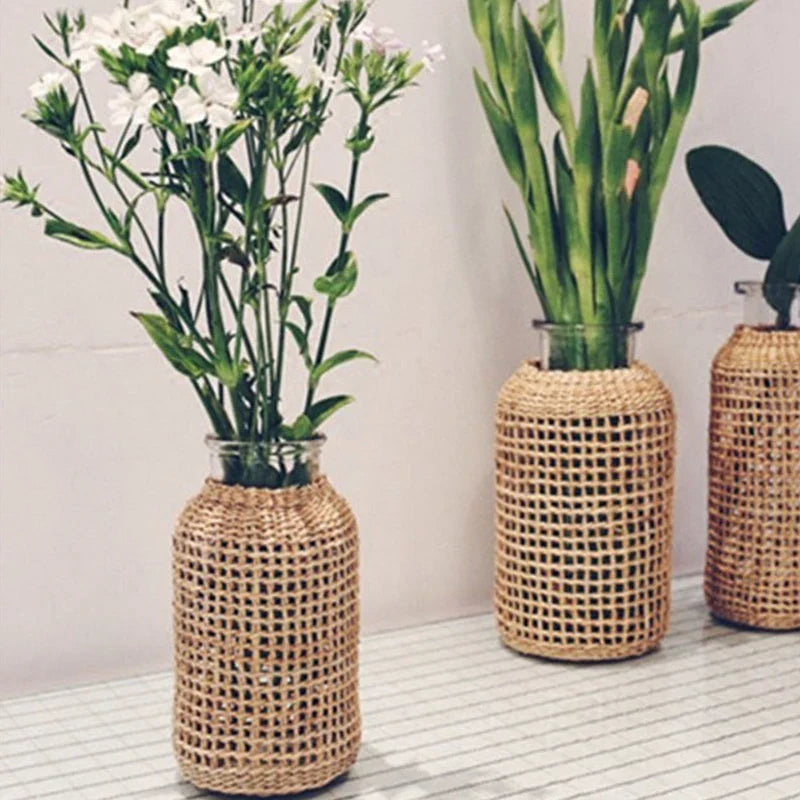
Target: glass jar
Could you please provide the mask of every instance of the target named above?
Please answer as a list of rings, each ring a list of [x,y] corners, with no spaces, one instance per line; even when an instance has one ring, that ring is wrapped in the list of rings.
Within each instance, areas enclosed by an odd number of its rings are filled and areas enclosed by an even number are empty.
[[[744,297],[744,324],[748,327],[771,330],[788,330],[800,328],[800,284],[791,283],[767,284],[755,281],[740,281],[735,284],[736,293]]]
[[[225,485],[249,488],[277,489],[306,486],[314,482],[320,475],[320,453],[326,440],[323,435],[307,441],[289,442],[258,442],[224,441],[209,435],[205,440],[210,451],[211,478]]]
[[[645,327],[640,322],[622,325],[603,325],[554,323],[538,320],[533,323],[540,336],[541,367],[546,370],[569,371],[582,371],[629,368],[635,360],[636,335]]]

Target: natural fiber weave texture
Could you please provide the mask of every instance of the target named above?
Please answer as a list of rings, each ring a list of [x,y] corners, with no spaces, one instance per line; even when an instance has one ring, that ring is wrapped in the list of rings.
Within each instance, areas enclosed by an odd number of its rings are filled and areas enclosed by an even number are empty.
[[[358,639],[359,633],[358,544],[356,522],[348,506],[323,477],[307,487],[281,490],[245,489],[208,481],[200,494],[189,503],[179,520],[173,542],[174,620],[175,651],[174,750],[182,772],[196,786],[229,794],[266,796],[293,793],[321,786],[347,771],[357,758],[361,733],[358,693]]]
[[[671,546],[673,518],[675,421],[671,394],[653,371],[639,363],[628,369],[587,372],[542,371],[535,363],[524,363],[500,391],[496,421],[496,540],[495,609],[502,642],[521,653],[574,661],[609,660],[639,655],[655,648],[667,631],[670,605]]]
[[[709,479],[709,539],[706,564],[705,592],[708,605],[717,616],[738,623],[766,629],[800,629],[800,331],[772,332],[740,326],[718,354],[712,367]]]

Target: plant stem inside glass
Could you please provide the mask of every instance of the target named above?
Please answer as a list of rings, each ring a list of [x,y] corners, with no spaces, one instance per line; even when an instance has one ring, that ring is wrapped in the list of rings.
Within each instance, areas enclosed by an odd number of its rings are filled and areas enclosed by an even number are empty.
[[[541,365],[543,369],[559,371],[583,371],[627,368],[634,362],[636,334],[643,330],[643,325],[638,323],[626,325],[593,325],[552,323],[543,321],[534,321],[534,328],[539,332],[541,345]]]
[[[320,475],[320,453],[326,438],[320,436],[310,440],[294,442],[256,442],[224,441],[210,435],[206,440],[211,456],[211,478],[225,485],[248,488],[277,489],[308,486]]]
[[[735,291],[744,298],[744,324],[749,327],[766,330],[787,331],[800,329],[800,284],[790,283],[763,283],[756,281],[740,281],[735,284]]]

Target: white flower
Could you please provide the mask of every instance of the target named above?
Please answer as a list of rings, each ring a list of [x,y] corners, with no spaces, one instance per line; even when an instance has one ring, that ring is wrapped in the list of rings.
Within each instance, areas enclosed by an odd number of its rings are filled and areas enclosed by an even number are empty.
[[[251,42],[256,40],[261,36],[262,30],[261,26],[255,23],[243,23],[225,33],[226,40],[232,43],[243,42]]]
[[[446,61],[446,55],[441,44],[431,44],[427,41],[423,41],[423,55],[421,61],[425,68],[431,72],[435,72],[434,65],[436,63]]]
[[[234,108],[238,100],[238,91],[228,80],[209,70],[199,76],[197,83],[198,90],[186,85],[179,88],[173,98],[181,119],[186,124],[194,124],[205,121],[215,128],[224,128],[235,122]]]
[[[92,43],[96,47],[102,48],[114,54],[119,54],[119,49],[123,42],[121,30],[127,14],[126,9],[116,8],[109,17],[95,16],[91,17],[91,24],[87,32],[87,41]]]
[[[335,87],[336,79],[332,76],[328,75],[316,62],[305,63],[304,59],[298,54],[289,54],[284,56],[280,59],[280,63],[298,79],[302,84],[311,86],[324,85],[330,88]]]
[[[72,43],[72,47],[70,59],[68,65],[79,70],[81,74],[86,74],[98,64],[100,59],[95,45],[86,30],[76,35]]]
[[[119,29],[122,42],[130,47],[139,54],[146,56],[152,55],[160,42],[164,39],[166,34],[163,28],[155,23],[155,3],[139,8],[125,15],[122,19]]]
[[[304,60],[299,54],[288,54],[280,58],[280,63],[289,71],[299,78],[301,77],[302,72],[304,65]]]
[[[197,5],[207,20],[211,20],[220,19],[234,12],[236,7],[232,0],[197,0]]]
[[[160,0],[151,4],[153,23],[161,29],[166,37],[177,31],[181,31],[199,22],[200,18],[196,9],[187,7],[185,3],[180,0]]]
[[[39,80],[28,88],[33,99],[44,99],[49,93],[63,85],[67,77],[68,73],[64,72],[49,72],[42,75]]]
[[[386,27],[375,28],[371,23],[365,22],[354,35],[355,39],[363,43],[375,52],[382,56],[391,55],[404,49],[404,44],[396,35],[392,28]]]
[[[143,73],[133,73],[128,82],[128,91],[123,91],[109,102],[112,123],[116,125],[125,125],[130,121],[135,125],[141,125],[147,123],[151,108],[159,101],[159,95],[157,90],[151,86],[147,75]]]
[[[226,50],[210,39],[202,38],[189,45],[180,44],[167,50],[168,60],[168,65],[174,69],[184,70],[196,76],[202,75],[208,67],[218,62],[226,56]]]

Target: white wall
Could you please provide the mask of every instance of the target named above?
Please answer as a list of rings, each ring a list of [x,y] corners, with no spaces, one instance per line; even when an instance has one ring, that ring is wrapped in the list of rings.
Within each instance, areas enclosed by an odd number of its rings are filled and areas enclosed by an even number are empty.
[[[334,380],[360,400],[330,426],[326,470],[359,514],[363,546],[363,622],[367,632],[490,608],[492,541],[492,423],[495,392],[522,358],[536,354],[529,322],[538,312],[499,210],[501,198],[514,200],[474,97],[469,69],[478,60],[462,0],[378,0],[375,18],[416,45],[424,38],[444,43],[450,60],[380,124],[378,148],[368,164],[365,190],[390,190],[393,199],[375,211],[357,235],[362,277],[358,292],[343,308],[334,338],[341,346],[363,346],[380,355],[380,367],[352,367]],[[170,534],[174,517],[205,477],[205,422],[189,389],[148,344],[126,311],[147,308],[143,285],[123,260],[69,249],[43,238],[38,223],[5,207],[0,215],[0,388],[0,695],[166,667],[170,660]],[[640,351],[675,390],[681,425],[675,568],[682,573],[701,570],[705,535],[705,436],[708,362],[739,316],[730,286],[735,277],[758,277],[758,268],[736,253],[701,212],[679,163],[666,196],[638,316],[649,322]],[[775,171],[788,191],[788,208],[799,211],[796,0],[761,0],[740,24],[707,44],[698,101],[682,147],[721,141],[746,149]],[[27,86],[46,66],[27,33],[40,29],[39,14],[54,3],[0,1],[0,166],[8,172],[21,162],[49,199],[90,224],[98,224],[70,162],[18,116],[28,105]],[[587,51],[590,9],[587,0],[567,0],[570,76],[576,79]],[[307,263],[327,264],[334,232],[321,208],[306,244]],[[336,180],[345,168],[336,134],[316,159],[317,179]],[[173,257],[189,274],[195,257],[174,240]],[[91,0],[88,10],[107,11],[111,3]]]

